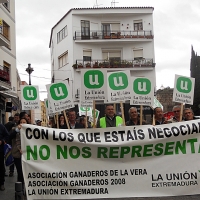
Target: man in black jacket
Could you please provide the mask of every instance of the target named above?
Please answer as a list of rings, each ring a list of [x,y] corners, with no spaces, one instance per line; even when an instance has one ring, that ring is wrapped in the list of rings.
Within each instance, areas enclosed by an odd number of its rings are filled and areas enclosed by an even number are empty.
[[[4,160],[4,142],[6,142],[7,144],[9,135],[7,130],[4,125],[0,124],[0,191],[6,190],[5,189],[4,184],[5,180],[4,177],[5,173]]]
[[[70,128],[71,129],[75,129],[84,128],[83,125],[76,122],[76,112],[73,110],[69,110],[68,115],[68,120]]]

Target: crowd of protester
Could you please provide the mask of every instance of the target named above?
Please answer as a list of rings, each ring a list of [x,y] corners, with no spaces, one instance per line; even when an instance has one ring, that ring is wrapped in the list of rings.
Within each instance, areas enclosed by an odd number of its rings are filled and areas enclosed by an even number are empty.
[[[0,123],[0,191],[5,190],[4,184],[6,172],[5,173],[4,154],[4,144],[9,143],[12,147],[12,155],[14,159],[14,164],[9,167],[9,177],[12,177],[14,172],[14,166],[16,167],[17,173],[17,181],[24,183],[22,168],[21,157],[22,154],[21,147],[20,130],[23,124],[31,124],[31,120],[30,116],[25,111],[20,113],[16,113],[13,117],[9,117],[9,121],[4,125]],[[131,107],[128,112],[129,112],[129,121],[123,122],[122,116],[117,116],[115,113],[114,106],[109,104],[105,106],[105,116],[100,118],[96,126],[97,128],[116,127],[125,125],[128,126],[145,125],[148,123],[143,120],[140,122],[139,114],[136,107]],[[59,115],[57,120],[53,118],[50,118],[49,123],[49,127],[53,128],[66,129],[71,128],[69,129],[90,128],[94,125],[88,121],[88,117],[84,116],[77,117],[75,110],[68,110],[66,117],[63,113]],[[154,109],[154,117],[155,123],[152,125],[157,125],[192,120],[196,119],[193,112],[191,108],[185,108],[183,111],[183,115],[181,116],[181,106],[174,106],[172,112],[173,110],[174,116],[170,119],[166,119],[163,112],[162,108],[158,107]],[[37,120],[35,125],[41,126],[41,120]]]

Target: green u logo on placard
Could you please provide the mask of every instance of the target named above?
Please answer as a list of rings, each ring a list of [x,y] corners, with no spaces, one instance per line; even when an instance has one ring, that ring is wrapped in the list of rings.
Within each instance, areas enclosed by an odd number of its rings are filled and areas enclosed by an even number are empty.
[[[24,87],[23,90],[23,95],[24,99],[29,101],[32,100],[36,100],[37,98],[37,91],[35,87],[31,86],[26,86],[28,87]]]
[[[87,110],[88,112],[90,109],[90,107],[80,107],[80,110],[85,112]],[[88,109],[86,109],[86,108],[87,108]]]
[[[150,93],[151,91],[151,83],[149,79],[145,78],[137,78],[133,83],[133,89],[136,94],[142,95],[146,95]]]
[[[122,90],[127,88],[128,86],[128,78],[126,74],[122,72],[116,72],[118,73],[113,73],[109,76],[108,80],[110,88],[113,90]]]
[[[56,83],[58,84],[53,84],[50,88],[50,92],[52,99],[56,100],[56,101],[64,99],[68,96],[68,91],[66,85],[63,83]]]
[[[189,78],[183,77],[179,77],[177,80],[176,87],[178,91],[183,93],[187,93],[191,92],[192,86],[192,82]]]
[[[84,75],[84,83],[85,87],[89,88],[90,89],[95,88],[93,89],[98,89],[102,87],[104,83],[104,76],[102,72],[98,70],[90,70],[92,71],[87,71]]]

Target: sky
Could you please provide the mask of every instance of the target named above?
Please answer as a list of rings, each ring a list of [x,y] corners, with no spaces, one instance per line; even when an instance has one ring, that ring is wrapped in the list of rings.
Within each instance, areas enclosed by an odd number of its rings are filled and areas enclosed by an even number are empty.
[[[154,7],[153,17],[154,37],[155,58],[156,68],[156,89],[160,89],[162,87],[174,87],[174,82],[175,74],[186,76],[190,77],[190,69],[191,49],[192,45],[194,50],[199,56],[200,52],[200,28],[199,24],[200,20],[200,11],[199,13],[200,4],[200,0],[139,0],[116,0],[115,7],[145,7],[147,6]],[[32,85],[39,85],[40,93],[40,99],[42,100],[47,97],[46,89],[46,85],[51,83],[51,69],[49,44],[51,29],[71,8],[93,7],[97,4],[101,7],[111,7],[111,4],[114,0],[39,0],[15,0],[16,30],[17,67],[22,81],[26,81],[28,84],[28,75],[25,70],[28,66],[29,62],[34,69],[34,70],[31,76],[31,81]]]

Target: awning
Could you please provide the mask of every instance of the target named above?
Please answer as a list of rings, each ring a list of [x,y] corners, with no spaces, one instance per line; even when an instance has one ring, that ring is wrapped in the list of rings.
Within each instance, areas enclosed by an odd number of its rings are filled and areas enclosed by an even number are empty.
[[[0,91],[0,94],[6,98],[18,98],[17,94],[9,91]]]
[[[11,89],[11,85],[5,82],[0,80],[0,91],[4,91],[9,90]]]

